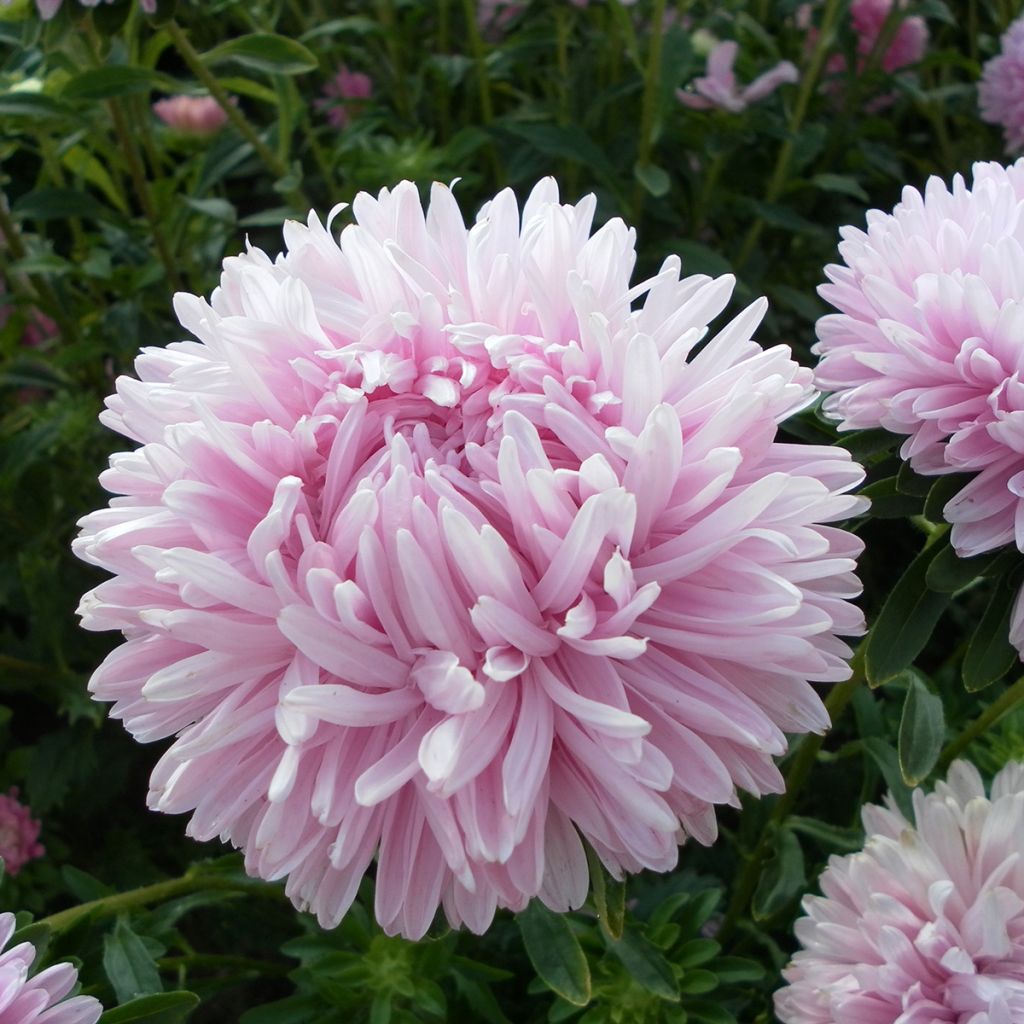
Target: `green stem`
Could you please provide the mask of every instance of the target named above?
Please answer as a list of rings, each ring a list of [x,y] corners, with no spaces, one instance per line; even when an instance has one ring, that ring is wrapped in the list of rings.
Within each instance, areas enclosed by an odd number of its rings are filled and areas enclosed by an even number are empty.
[[[484,46],[477,21],[477,6],[474,0],[463,0],[463,9],[465,28],[475,65],[475,75],[477,83],[481,120],[490,134],[494,119],[493,102],[489,75],[487,71]],[[495,188],[503,184],[504,175],[492,136],[488,148]]]
[[[654,0],[651,16],[651,32],[644,78],[644,90],[642,99],[640,132],[638,145],[637,166],[644,167],[649,163],[653,148],[655,120],[661,75],[661,58],[666,0]],[[646,191],[639,179],[635,186],[633,205],[633,223],[639,227]]]
[[[765,194],[765,201],[771,203],[778,199],[785,185],[795,146],[795,138],[804,121],[832,42],[839,12],[844,0],[826,0],[820,32],[808,64],[802,75],[796,103],[787,126],[787,137],[779,151],[774,169]],[[758,216],[748,231],[735,262],[735,266],[738,270],[747,262],[764,228],[764,220]]]
[[[29,305],[36,304],[56,322],[60,328],[62,338],[66,341],[73,341],[77,336],[77,325],[66,313],[63,305],[49,281],[43,276],[23,271],[15,272],[9,269],[4,254],[0,250],[0,268],[12,291],[24,298]],[[7,252],[19,262],[27,258],[28,253],[22,241],[19,229],[9,214],[6,196],[0,191],[0,235],[4,240]]]
[[[108,107],[116,134],[125,157],[136,194],[144,215],[148,222],[158,256],[164,267],[168,282],[175,291],[182,291],[182,282],[175,262],[163,231],[161,221],[154,204],[140,150],[135,138],[129,129],[122,100],[114,98],[108,101]]]
[[[53,675],[57,670],[53,667],[23,660],[18,658],[0,654],[0,670],[29,675]]]
[[[200,869],[192,868],[181,877],[86,902],[41,919],[38,923],[47,925],[52,931],[60,931],[69,928],[88,916],[108,917],[133,909],[167,901],[194,892],[212,890],[253,892],[261,889],[253,883],[244,883],[220,876],[202,874]]]
[[[217,79],[203,63],[199,54],[192,45],[184,31],[173,19],[163,25],[181,56],[191,71],[204,86],[222,109],[231,123],[248,142],[276,179],[285,178],[292,172],[265,143]],[[308,209],[310,204],[300,188],[296,187],[288,192],[289,202],[302,209]]]
[[[1024,702],[1024,677],[1007,689],[972,722],[944,749],[937,763],[937,771],[944,771],[957,756],[961,753],[976,739],[983,734],[1005,715]]]
[[[728,937],[735,928],[740,917],[750,904],[760,875],[761,868],[776,839],[778,828],[794,808],[798,796],[816,761],[824,740],[825,735],[806,735],[800,742],[785,772],[785,790],[775,803],[769,823],[762,831],[757,844],[739,877],[723,923],[717,937],[720,941]],[[852,675],[849,679],[834,686],[825,702],[833,729],[864,679],[864,643],[860,644],[851,661]]]

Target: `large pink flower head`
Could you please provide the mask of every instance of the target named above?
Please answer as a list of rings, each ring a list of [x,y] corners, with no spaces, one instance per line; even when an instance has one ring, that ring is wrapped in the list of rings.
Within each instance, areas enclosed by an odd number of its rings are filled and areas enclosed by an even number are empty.
[[[863,852],[831,859],[820,880],[822,896],[806,896],[802,905],[807,916],[797,921],[796,934],[802,947],[783,974],[789,984],[775,994],[775,1010],[783,1024],[1014,1024],[1024,1019],[1024,767],[1012,762],[994,778],[990,798],[975,767],[959,760],[930,795],[918,790],[913,794],[914,825],[887,798],[885,807],[868,804],[861,813],[868,836]]]
[[[0,1024],[95,1024],[104,1010],[98,1000],[89,996],[76,996],[70,999],[64,999],[77,983],[77,970],[72,963],[57,964],[29,977],[29,973],[36,956],[35,947],[29,942],[24,942],[4,951],[15,931],[15,914],[3,912],[0,916]]]
[[[7,795],[0,794],[0,856],[4,864],[4,871],[12,876],[17,874],[26,863],[44,855],[46,849],[37,841],[42,826],[39,821],[32,818],[30,808],[18,801],[18,790],[13,787]]]
[[[442,901],[450,922],[485,930],[497,906],[521,909],[536,894],[556,910],[580,905],[589,883],[582,835],[612,872],[671,869],[685,834],[709,843],[715,834],[714,804],[783,787],[772,757],[786,749],[785,733],[825,729],[829,720],[808,681],[845,679],[849,649],[837,636],[861,630],[853,571],[861,541],[828,523],[858,512],[861,471],[840,449],[777,443],[776,422],[812,399],[810,376],[782,346],[764,352],[750,337],[767,307],[760,299],[709,339],[707,325],[729,302],[732,278],[683,277],[673,256],[654,278],[631,288],[635,234],[616,218],[591,235],[595,198],[564,206],[550,178],[534,189],[521,210],[509,189],[485,205],[468,231],[450,189],[435,183],[426,214],[413,184],[355,198],[353,223],[337,239],[315,218],[285,225],[287,252],[272,259],[256,248],[228,261],[211,301],[179,293],[175,310],[195,339],[145,351],[136,363],[139,379],[121,377],[103,421],[143,445],[113,458],[101,481],[120,496],[84,520],[76,552],[117,575],[84,598],[85,628],[123,630],[127,640],[95,673],[90,687],[140,741],[178,736],[153,773],[151,807],[193,813],[191,835],[224,837],[244,849],[251,873],[288,879],[290,897],[335,926],[376,856],[376,914],[386,931],[421,937]]]
[[[834,393],[824,404],[846,430],[880,426],[907,437],[900,452],[922,474],[968,472],[977,474],[943,509],[952,527],[952,544],[964,558],[1014,542],[1024,551],[1024,371],[1024,160],[1007,168],[994,164],[975,164],[972,188],[958,175],[949,189],[939,178],[930,178],[923,195],[909,186],[891,215],[875,210],[867,214],[867,230],[843,227],[840,253],[845,263],[825,268],[830,281],[818,291],[841,312],[824,316],[818,323],[818,385]],[[1024,629],[1016,614],[1011,638],[1019,650],[1024,643]]]
[[[1001,39],[1001,52],[985,64],[978,86],[980,116],[983,120],[1002,126],[1008,152],[1015,152],[1024,148],[1024,17],[1011,24]]]

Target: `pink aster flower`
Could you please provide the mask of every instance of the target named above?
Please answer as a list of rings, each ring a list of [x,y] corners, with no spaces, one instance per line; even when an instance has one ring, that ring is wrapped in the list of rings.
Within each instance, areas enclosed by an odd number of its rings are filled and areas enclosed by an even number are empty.
[[[854,568],[861,541],[833,525],[864,507],[849,494],[863,474],[841,449],[776,442],[776,423],[812,399],[811,377],[782,345],[765,351],[750,338],[767,306],[760,299],[712,336],[707,324],[728,305],[733,278],[685,277],[674,255],[652,279],[631,287],[635,234],[616,218],[591,235],[595,197],[564,206],[550,178],[534,188],[521,211],[510,189],[488,202],[468,231],[450,189],[435,183],[426,213],[413,183],[355,198],[353,223],[336,238],[316,217],[284,226],[287,252],[272,258],[254,247],[228,261],[211,301],[179,293],[175,311],[195,340],[145,350],[109,400],[104,422],[142,445],[114,457],[101,482],[118,497],[83,520],[76,553],[116,575],[82,600],[84,627],[123,630],[126,640],[95,673],[89,687],[140,741],[177,737],[152,774],[151,808],[192,814],[190,835],[225,838],[244,849],[249,872],[269,879],[288,875],[287,893],[329,927],[338,924],[376,858],[376,916],[387,932],[421,937],[442,903],[450,923],[484,931],[498,906],[520,910],[535,895],[557,911],[581,905],[588,887],[584,837],[612,873],[672,869],[685,834],[708,844],[715,836],[714,804],[783,789],[773,757],[786,749],[785,734],[826,729],[829,720],[809,681],[848,677],[846,636],[862,630]]]
[[[7,796],[0,794],[0,856],[3,860],[5,873],[13,876],[17,874],[26,863],[44,855],[45,849],[38,841],[41,825],[39,821],[31,817],[30,809],[19,801],[17,788],[12,788]]]
[[[63,0],[35,0],[37,10],[43,20],[49,20],[53,18],[61,7]],[[139,5],[143,11],[149,14],[154,14],[157,8],[156,0],[139,0]],[[82,6],[91,7],[96,7],[102,2],[111,3],[115,0],[77,0]],[[0,0],[4,6],[9,6],[12,0]]]
[[[324,98],[314,100],[314,106],[325,111],[329,122],[334,127],[340,129],[345,128],[354,114],[358,112],[372,93],[372,80],[364,73],[351,71],[344,64],[338,70],[334,78],[323,87]]]
[[[880,426],[907,437],[900,452],[923,475],[964,472],[976,475],[944,508],[955,550],[966,558],[1014,542],[1024,551],[1024,348],[1019,344],[1024,325],[1024,163],[1005,168],[995,163],[975,165],[972,189],[957,175],[950,190],[939,178],[930,178],[923,195],[908,186],[892,214],[869,211],[866,230],[843,227],[840,252],[845,264],[825,268],[830,281],[818,291],[841,312],[823,317],[818,324],[819,386],[834,393],[824,405],[846,430]],[[1024,605],[1020,600],[1012,622],[1011,642],[1024,651]]]
[[[802,905],[807,916],[797,921],[796,934],[802,947],[783,974],[789,984],[775,994],[775,1011],[783,1024],[1014,1024],[1024,1019],[1024,860],[1020,857],[1024,824],[1024,764],[1010,763],[994,778],[989,798],[977,769],[959,760],[931,795],[917,789],[913,794],[914,824],[907,820],[889,797],[885,807],[868,805],[861,812],[868,836],[863,852],[831,859],[819,882],[824,896],[806,896]]]
[[[207,138],[217,133],[227,122],[227,114],[217,101],[209,96],[197,96],[179,95],[155,101],[152,108],[157,117],[169,127],[182,134],[200,138]]]
[[[790,62],[784,61],[757,77],[748,85],[741,89],[737,83],[733,68],[738,52],[738,44],[731,40],[725,40],[714,46],[707,58],[707,76],[696,78],[692,85],[693,91],[681,89],[677,90],[676,95],[679,101],[692,109],[703,110],[718,108],[734,113],[742,112],[750,104],[764,98],[783,84],[796,82],[799,77],[798,69]]]
[[[1001,52],[985,64],[978,87],[980,115],[983,120],[1003,126],[1007,151],[1014,152],[1024,148],[1024,18],[1020,18],[1009,27],[1001,38]]]
[[[896,30],[881,56],[881,66],[887,73],[892,73],[904,67],[918,63],[924,56],[929,36],[926,22],[920,16],[902,17]],[[851,24],[857,36],[858,67],[862,67],[877,45],[886,21],[894,5],[894,0],[852,0],[850,7]],[[904,0],[897,0],[897,6],[901,8],[905,6]]]
[[[70,963],[60,963],[29,977],[29,973],[36,956],[36,950],[30,942],[23,942],[0,954],[0,1022],[16,1024],[96,1024],[104,1008],[94,997],[82,996],[64,999],[77,982],[77,969]],[[15,931],[15,914],[3,912],[0,916],[0,951],[4,950]]]

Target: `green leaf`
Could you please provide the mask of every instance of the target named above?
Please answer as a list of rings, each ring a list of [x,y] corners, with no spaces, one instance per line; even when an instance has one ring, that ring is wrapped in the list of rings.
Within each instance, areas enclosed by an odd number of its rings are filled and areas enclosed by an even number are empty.
[[[965,688],[970,692],[978,692],[1001,678],[1018,662],[1018,653],[1008,640],[1012,608],[1016,599],[1018,587],[1014,578],[1008,574],[997,582],[990,600],[970,640],[962,665],[962,675]]]
[[[754,918],[760,921],[767,920],[783,909],[804,890],[806,882],[803,853],[796,835],[791,830],[784,828],[779,832],[775,847],[775,852],[764,868],[753,897],[751,907]]]
[[[607,946],[621,962],[635,982],[648,991],[667,1001],[676,1002],[679,998],[679,987],[672,967],[658,949],[638,931],[631,928],[623,933],[620,939],[606,939]]]
[[[904,494],[926,497],[930,491],[934,483],[933,479],[922,476],[913,471],[909,462],[901,462],[897,477],[897,489]]]
[[[945,521],[943,513],[944,506],[972,479],[972,475],[959,473],[939,477],[930,490],[926,501],[924,514],[931,522],[940,523]]]
[[[625,914],[625,884],[610,877],[606,872],[598,856],[589,845],[585,844],[589,870],[592,894],[599,921],[606,932],[614,939],[620,938],[623,933]]]
[[[890,433],[880,428],[875,428],[843,434],[836,445],[849,451],[855,460],[863,462],[869,457],[890,451],[896,446],[898,439]]]
[[[70,106],[42,93],[26,91],[11,91],[0,94],[0,117],[30,117],[35,123],[53,118],[68,117],[74,115],[74,110]]]
[[[702,995],[714,990],[719,984],[719,980],[716,974],[708,970],[699,969],[686,972],[679,985],[680,992],[689,995]]]
[[[813,176],[811,183],[817,188],[826,192],[839,193],[851,196],[864,203],[870,203],[870,198],[858,181],[851,176],[828,173],[820,173]]]
[[[908,786],[916,786],[928,776],[935,764],[941,751],[945,734],[945,722],[941,697],[931,693],[919,674],[912,670],[905,673],[910,678],[899,730],[898,753],[901,775]]]
[[[912,664],[928,642],[938,620],[950,601],[950,595],[929,590],[926,583],[928,570],[942,548],[942,544],[933,544],[918,555],[900,578],[886,600],[868,635],[865,651],[865,665],[867,678],[871,686],[876,687],[886,683]]]
[[[61,875],[69,891],[82,903],[106,897],[113,894],[114,890],[91,875],[71,865],[65,865],[61,870]]]
[[[689,239],[674,238],[666,244],[666,248],[679,255],[686,275],[703,274],[715,277],[732,272],[732,266],[720,252],[700,242]]]
[[[890,744],[880,737],[869,737],[864,740],[864,749],[879,768],[891,794],[902,812],[910,819],[913,814],[911,791],[904,782],[899,765],[897,752]]]
[[[120,917],[113,931],[104,936],[103,966],[120,1003],[125,1004],[138,997],[161,991],[162,987],[157,967],[153,957],[142,940],[131,928],[126,918]]]
[[[813,839],[826,848],[850,852],[863,848],[864,840],[863,830],[858,828],[847,828],[830,824],[813,818],[792,815],[787,818],[787,825],[798,833]]]
[[[97,1024],[176,1024],[187,1019],[192,1010],[199,1004],[199,997],[192,992],[177,991],[142,997],[105,1012]]]
[[[714,959],[721,950],[720,944],[712,938],[697,937],[689,940],[673,955],[672,962],[678,966],[689,969],[697,967]]]
[[[202,56],[204,63],[212,65],[231,61],[248,68],[272,74],[298,75],[314,70],[318,67],[318,60],[312,52],[296,40],[272,33],[256,33],[228,40]]]
[[[61,91],[61,98],[67,100],[100,100],[147,91],[155,87],[174,92],[179,88],[173,80],[150,69],[129,65],[109,65],[90,69],[79,73],[68,80]]]
[[[927,571],[926,581],[929,588],[938,592],[951,594],[962,589],[981,577],[998,576],[1011,568],[1020,561],[1020,554],[1014,549],[980,555],[969,558],[960,558],[952,547],[946,542]]]
[[[694,1000],[685,1004],[687,1013],[687,1024],[736,1024],[736,1017],[718,1003],[712,1000]]]
[[[616,174],[604,150],[591,139],[580,127],[573,125],[560,126],[549,122],[533,122],[529,123],[508,123],[503,126],[506,130],[524,140],[538,151],[546,156],[562,158],[573,163],[586,165],[597,174],[606,178],[615,178]]]
[[[42,188],[25,193],[12,204],[11,213],[16,220],[64,220],[73,216],[93,218],[100,218],[105,212],[104,207],[92,196],[85,192],[68,188]]]
[[[637,180],[653,197],[658,198],[665,196],[671,190],[671,180],[667,172],[659,166],[649,163],[645,164],[637,163],[634,167],[634,174]]]
[[[44,960],[52,935],[50,927],[43,922],[33,922],[18,928],[11,937],[8,944],[8,948],[12,948],[24,942],[30,942],[35,949],[36,963]]]
[[[900,491],[897,476],[892,476],[872,483],[862,488],[860,494],[869,498],[871,502],[870,515],[877,519],[901,519],[922,513],[923,499],[919,496],[911,496]]]
[[[721,982],[728,984],[735,984],[747,982],[760,982],[764,977],[766,972],[764,967],[759,963],[739,957],[721,957],[716,960],[714,967],[715,972]]]
[[[589,966],[583,951],[566,918],[549,910],[535,898],[516,918],[530,960],[538,975],[550,989],[567,1001],[578,1006],[587,1006],[591,997],[591,978]]]

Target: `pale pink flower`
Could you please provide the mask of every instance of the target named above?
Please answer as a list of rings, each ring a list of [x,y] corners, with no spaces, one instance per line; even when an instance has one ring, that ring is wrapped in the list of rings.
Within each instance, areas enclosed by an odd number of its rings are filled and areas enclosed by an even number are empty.
[[[510,189],[486,204],[468,231],[450,189],[435,183],[426,215],[411,182],[354,200],[355,223],[336,237],[316,218],[285,224],[286,253],[272,258],[254,247],[228,261],[211,301],[179,293],[175,310],[195,339],[142,352],[136,378],[122,377],[102,419],[143,446],[114,456],[101,482],[119,497],[83,520],[76,553],[116,575],[82,600],[84,627],[123,630],[127,639],[94,674],[89,687],[142,742],[176,737],[152,775],[151,808],[193,813],[190,835],[225,838],[244,849],[251,874],[288,880],[287,894],[334,927],[376,858],[376,916],[388,933],[423,936],[441,902],[451,923],[483,932],[498,906],[521,910],[534,895],[558,911],[580,906],[588,890],[584,837],[612,873],[671,869],[686,833],[707,844],[715,837],[714,804],[784,788],[772,758],[786,750],[786,734],[825,730],[829,719],[809,681],[848,677],[846,636],[862,630],[854,563],[862,542],[833,525],[865,507],[848,493],[864,475],[842,449],[777,443],[775,423],[813,399],[811,376],[782,345],[765,351],[750,338],[767,306],[759,299],[713,336],[706,325],[728,305],[733,278],[681,277],[678,257],[668,257],[657,276],[631,288],[635,233],[615,218],[591,235],[595,196],[564,206],[550,178],[534,188],[521,211]]]
[[[314,100],[314,106],[325,111],[329,122],[335,128],[342,129],[346,127],[354,114],[358,113],[372,93],[372,81],[366,74],[352,71],[345,66],[341,66],[333,78],[323,88],[324,98]]]
[[[978,87],[980,115],[983,120],[1003,126],[1007,151],[1015,152],[1024,147],[1024,18],[1020,18],[1009,27],[1001,38],[1001,52],[986,63]]]
[[[35,947],[29,942],[22,942],[0,954],[0,1024],[95,1024],[104,1010],[99,1001],[90,996],[76,996],[70,999],[64,999],[77,983],[77,970],[72,963],[60,963],[29,977],[29,973],[36,956]],[[15,914],[3,912],[0,916],[0,951],[5,949],[15,931]]]
[[[977,769],[959,760],[930,795],[918,789],[913,793],[914,823],[908,821],[888,796],[884,806],[866,805],[861,813],[868,836],[862,853],[832,857],[819,882],[824,895],[804,897],[805,916],[796,922],[796,935],[802,947],[783,974],[789,984],[775,994],[775,1011],[783,1024],[1016,1024],[1024,1018],[1024,767],[1011,762],[994,778],[989,798]]]
[[[42,826],[39,821],[31,817],[30,809],[19,801],[17,788],[12,788],[7,795],[0,794],[0,856],[3,860],[5,873],[13,876],[17,874],[26,863],[44,855],[46,849],[37,841]]]
[[[725,40],[714,46],[707,58],[707,76],[696,78],[692,85],[692,90],[677,89],[676,95],[679,101],[692,109],[705,110],[716,108],[735,113],[743,112],[748,105],[765,97],[785,83],[795,83],[799,77],[798,69],[790,61],[784,61],[757,77],[747,86],[739,88],[733,69],[738,52],[738,44],[731,40]]]
[[[198,96],[179,95],[157,100],[152,107],[157,117],[176,132],[199,138],[207,138],[221,130],[227,121],[227,114],[218,102],[211,96]]]
[[[1024,325],[1024,160],[1007,169],[995,163],[976,163],[972,189],[957,175],[950,190],[939,178],[930,178],[923,195],[908,186],[891,215],[873,209],[867,215],[867,231],[843,227],[840,254],[846,263],[825,268],[831,283],[819,287],[820,295],[841,311],[824,317],[817,324],[818,384],[834,394],[825,401],[825,410],[840,420],[842,429],[880,427],[908,437],[900,452],[918,472],[928,475],[961,472],[977,474],[944,508],[956,552],[967,558],[1014,542],[1024,551]],[[1024,650],[1024,607],[1019,600],[1010,640]]]
[[[923,57],[927,47],[929,33],[924,19],[918,16],[901,17],[897,30],[881,55],[880,66],[887,72],[892,73],[904,67],[918,63]],[[875,48],[881,36],[883,27],[893,7],[894,0],[852,0],[850,7],[851,24],[857,36],[858,67],[863,68],[868,56]],[[899,8],[906,6],[904,0],[898,0]]]
[[[491,42],[496,42],[501,38],[509,24],[522,13],[525,8],[524,4],[513,2],[509,0],[478,0],[476,11],[476,17],[478,28],[486,39]]]
[[[53,18],[61,7],[63,0],[35,0],[37,10],[43,20],[49,20]],[[149,14],[155,13],[157,6],[156,0],[139,0],[139,5],[143,11]],[[111,3],[115,0],[77,0],[82,6],[91,7],[96,7],[102,2]],[[0,0],[0,5],[9,6],[12,0]]]

